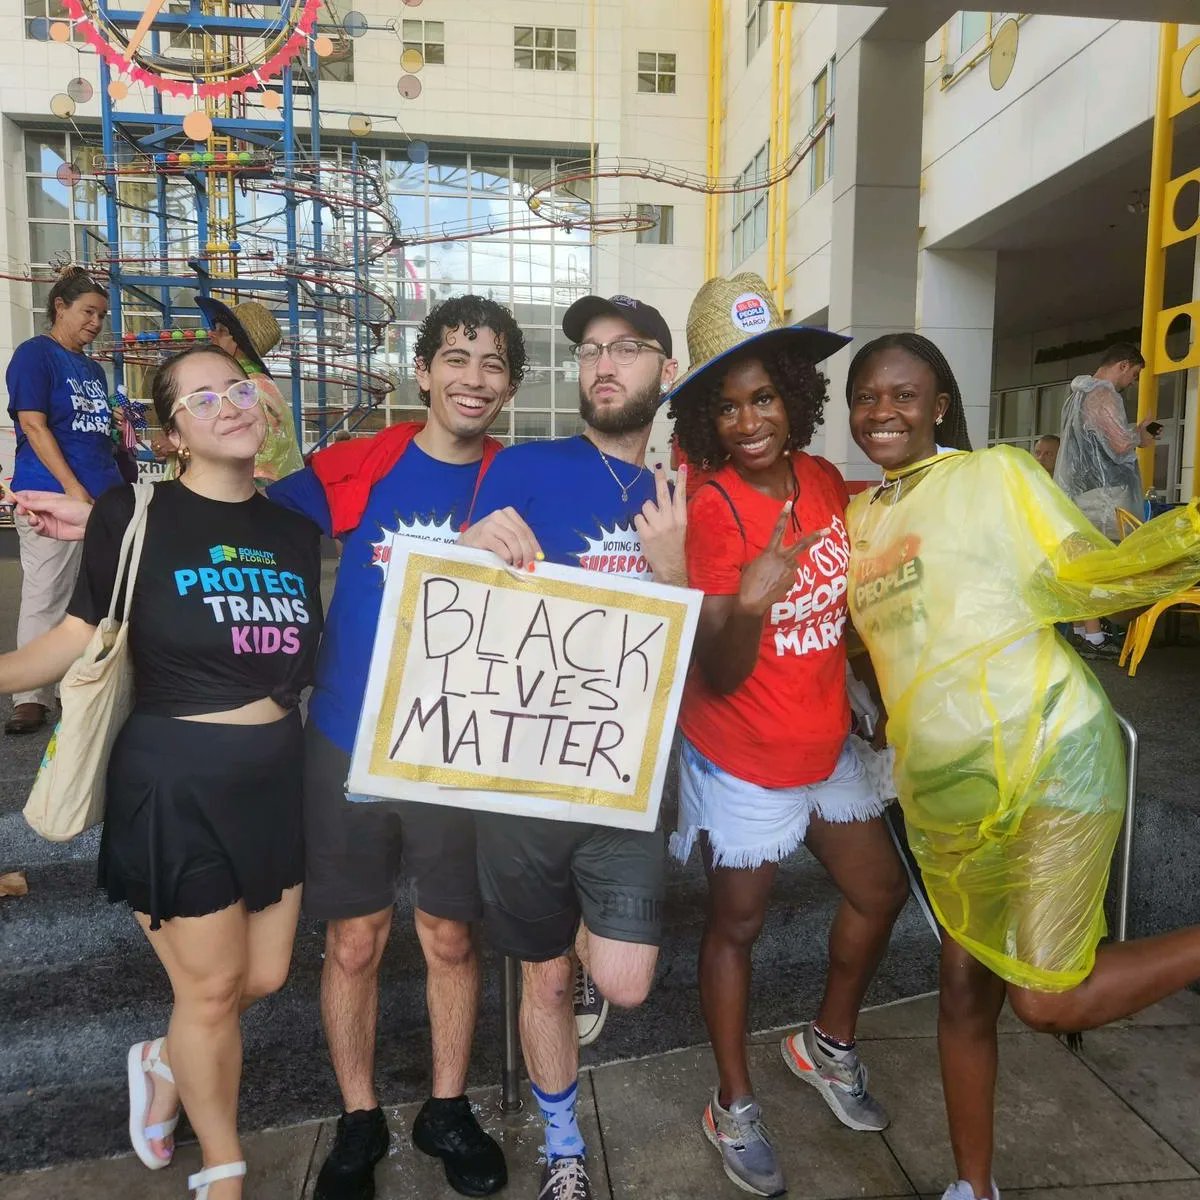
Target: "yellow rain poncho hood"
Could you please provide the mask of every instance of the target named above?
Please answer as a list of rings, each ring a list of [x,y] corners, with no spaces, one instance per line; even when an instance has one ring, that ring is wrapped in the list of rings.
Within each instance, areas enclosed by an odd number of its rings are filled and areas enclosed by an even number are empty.
[[[1112,709],[1097,681],[1053,630],[1054,624],[1140,606],[1189,586],[1200,576],[1200,517],[1194,504],[1144,525],[1118,547],[1096,531],[1028,454],[1008,446],[978,452],[945,454],[887,478],[882,487],[856,496],[849,510],[851,615],[876,669],[889,718],[888,737],[897,750],[896,783],[912,847],[941,924],[974,956],[1010,983],[1045,991],[1068,990],[1089,975],[1104,927],[1103,895],[1124,806],[1124,757]]]

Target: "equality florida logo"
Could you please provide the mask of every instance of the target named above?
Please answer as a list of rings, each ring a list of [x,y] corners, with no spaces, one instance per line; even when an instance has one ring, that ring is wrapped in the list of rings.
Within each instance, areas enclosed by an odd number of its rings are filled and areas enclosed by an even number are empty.
[[[265,566],[275,566],[275,553],[257,549],[220,544],[210,547],[209,552],[210,562],[215,566],[220,566],[232,563],[244,563]]]

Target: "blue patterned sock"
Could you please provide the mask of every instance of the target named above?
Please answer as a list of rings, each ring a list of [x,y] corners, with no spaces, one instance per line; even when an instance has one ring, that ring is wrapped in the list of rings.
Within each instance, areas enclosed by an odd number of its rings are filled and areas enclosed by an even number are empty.
[[[582,1156],[585,1152],[585,1145],[576,1121],[576,1107],[578,1084],[576,1079],[566,1090],[556,1094],[544,1093],[531,1081],[531,1088],[544,1122],[546,1155],[550,1161],[567,1156]]]

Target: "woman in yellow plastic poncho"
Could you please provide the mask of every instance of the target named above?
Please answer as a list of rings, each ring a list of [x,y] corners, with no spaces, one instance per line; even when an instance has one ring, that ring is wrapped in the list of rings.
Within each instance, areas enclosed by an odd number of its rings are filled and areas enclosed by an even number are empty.
[[[938,1049],[958,1177],[944,1200],[998,1196],[991,1176],[997,1019],[1006,994],[1016,1014],[1034,1029],[1073,1033],[1134,1013],[1200,977],[1200,927],[1097,949],[1105,930],[1102,906],[1111,856],[1123,817],[1125,782],[1123,752],[1112,710],[1098,682],[1053,630],[1054,623],[1112,613],[1178,590],[1200,577],[1200,520],[1195,505],[1147,524],[1116,547],[1093,528],[1029,455],[1007,446],[971,453],[942,450],[936,442],[969,450],[959,389],[939,350],[920,335],[896,333],[866,344],[851,364],[847,389],[854,440],[884,472],[884,484],[855,498],[849,510],[851,615],[876,667],[896,755],[896,782],[911,845],[943,929]]]

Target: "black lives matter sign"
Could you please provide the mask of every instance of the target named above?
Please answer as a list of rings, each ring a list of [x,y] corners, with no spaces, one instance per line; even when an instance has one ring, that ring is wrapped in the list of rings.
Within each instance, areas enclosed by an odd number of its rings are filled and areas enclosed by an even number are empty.
[[[565,568],[540,566],[535,575],[512,571],[479,552],[447,547],[436,555],[408,546],[389,572],[349,789],[358,795],[439,801],[473,807],[640,827],[653,823],[698,607],[697,594]]]

